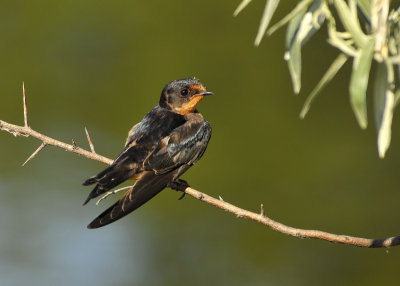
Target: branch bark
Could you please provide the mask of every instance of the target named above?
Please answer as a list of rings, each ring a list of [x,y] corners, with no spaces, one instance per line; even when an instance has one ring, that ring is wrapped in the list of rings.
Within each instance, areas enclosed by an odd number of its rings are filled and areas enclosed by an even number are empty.
[[[336,243],[368,248],[375,248],[388,247],[400,245],[400,235],[381,239],[372,239],[334,234],[318,230],[310,230],[291,227],[271,219],[264,214],[264,207],[261,203],[260,213],[251,212],[224,201],[221,197],[217,199],[190,187],[187,187],[184,192],[189,195],[201,201],[236,215],[239,218],[246,218],[262,224],[277,232],[299,238],[307,238],[318,239]],[[55,146],[80,155],[90,159],[98,161],[109,165],[112,164],[113,160],[95,153],[94,148],[88,135],[89,144],[92,151],[91,152],[77,146],[75,143],[71,145],[54,139],[38,132],[29,127],[28,123],[25,92],[25,88],[23,100],[24,104],[24,120],[25,126],[20,126],[11,124],[4,121],[0,120],[0,130],[6,131],[16,136],[22,136],[27,137],[31,136],[43,142],[39,147],[28,159],[24,164],[37,155],[45,146],[50,145]]]

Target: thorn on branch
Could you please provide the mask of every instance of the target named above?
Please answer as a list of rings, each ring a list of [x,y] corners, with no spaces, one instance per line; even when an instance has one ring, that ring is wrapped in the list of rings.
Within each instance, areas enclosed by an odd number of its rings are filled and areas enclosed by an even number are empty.
[[[94,147],[94,146],[91,139],[87,129],[85,126],[85,132],[87,136],[87,138],[90,148],[92,152],[92,153],[96,154]]]
[[[265,216],[264,207],[262,203],[260,206],[260,215],[264,217]]]
[[[24,117],[24,126],[27,128],[29,128],[28,121],[27,108],[26,97],[26,93],[24,83],[23,81],[23,101]]]
[[[219,200],[222,201],[224,201],[222,197],[220,196],[219,195]]]
[[[32,154],[22,165],[23,166],[24,166],[31,160],[46,146],[47,146],[47,143],[43,142],[42,143]]]

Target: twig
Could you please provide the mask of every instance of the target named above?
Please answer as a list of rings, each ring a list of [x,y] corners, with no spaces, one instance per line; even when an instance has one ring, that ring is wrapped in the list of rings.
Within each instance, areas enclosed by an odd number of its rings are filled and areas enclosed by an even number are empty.
[[[24,83],[23,81],[23,101],[24,117],[24,126],[28,128],[29,127],[28,122],[27,108],[26,97],[26,93]]]
[[[20,126],[8,123],[4,121],[0,120],[0,129],[8,132],[16,136],[22,136],[27,137],[31,136],[38,139],[47,145],[51,145],[81,155],[90,159],[98,161],[110,165],[113,161],[113,160],[97,154],[90,152],[79,147],[68,144],[65,143],[44,135],[30,128],[28,124],[27,110],[26,101],[26,96],[24,84],[23,85],[23,91],[24,113],[24,126]]]
[[[59,141],[47,136],[40,133],[30,128],[25,127],[11,124],[4,121],[0,120],[0,129],[8,132],[16,136],[22,136],[27,137],[31,136],[36,138],[43,142],[44,142],[48,145],[50,145],[61,148],[68,151],[81,155],[90,159],[95,160],[109,165],[114,161],[98,154],[95,154],[82,148],[77,146],[75,147],[72,145]]]
[[[48,143],[43,142],[42,143],[31,155],[22,165],[23,166],[24,166],[38,154],[47,144]]]
[[[240,208],[222,200],[214,198],[206,194],[189,187],[183,192],[208,204],[234,214],[238,217],[249,219],[262,224],[270,228],[275,231],[295,237],[300,238],[310,238],[323,240],[331,242],[361,247],[373,248],[388,247],[400,245],[400,235],[392,237],[379,239],[370,239],[343,235],[339,235],[317,230],[310,230],[291,227],[273,220],[263,214],[263,205],[261,205],[261,211],[259,214]],[[90,159],[95,160],[110,165],[113,160],[88,151],[76,146],[70,145],[54,139],[37,132],[26,126],[18,126],[0,120],[0,129],[8,132],[16,136],[32,136],[38,139],[47,145],[52,145],[81,155]],[[33,153],[38,153],[40,148]],[[118,191],[117,190],[110,193]]]
[[[94,146],[91,139],[87,129],[85,126],[85,132],[87,136],[87,138],[91,151],[96,154],[94,147]]]

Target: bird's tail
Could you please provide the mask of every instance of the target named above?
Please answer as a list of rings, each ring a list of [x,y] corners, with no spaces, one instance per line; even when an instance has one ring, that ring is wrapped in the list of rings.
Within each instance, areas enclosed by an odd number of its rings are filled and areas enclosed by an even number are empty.
[[[90,229],[102,227],[115,221],[135,210],[148,201],[165,188],[174,176],[174,172],[161,175],[157,175],[152,171],[146,171],[128,192],[117,202],[102,213],[87,226]]]
[[[134,172],[133,170],[122,172],[116,165],[112,165],[107,168],[98,174],[86,180],[83,184],[85,186],[96,184],[96,185],[93,189],[89,194],[83,205],[86,205],[91,199],[95,198],[104,193],[110,190],[123,182],[133,176]]]
[[[97,182],[98,180],[97,176],[94,176],[90,178],[85,181],[82,185],[86,186],[91,185]]]

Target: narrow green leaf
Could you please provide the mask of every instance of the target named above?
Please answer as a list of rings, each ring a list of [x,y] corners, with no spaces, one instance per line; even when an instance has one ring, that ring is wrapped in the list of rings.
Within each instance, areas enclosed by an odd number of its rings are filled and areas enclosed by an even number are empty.
[[[374,111],[375,123],[378,131],[381,125],[383,114],[385,106],[385,95],[387,88],[387,71],[385,63],[381,62],[382,63],[378,63],[375,76],[374,85]]]
[[[287,61],[290,74],[294,91],[297,95],[300,91],[301,87],[301,48],[304,43],[317,31],[319,27],[323,22],[325,18],[324,14],[320,13],[319,10],[321,8],[322,2],[321,0],[316,0],[310,7],[308,12],[306,14],[306,7],[296,15],[289,24],[287,29],[286,40],[286,44],[287,50],[284,57]],[[314,13],[318,13],[317,17],[317,21],[318,27],[314,26],[313,19]]]
[[[351,13],[352,17],[358,17],[357,14],[358,13],[357,8],[357,4],[356,0],[348,0],[349,9]]]
[[[233,14],[234,17],[236,17],[249,3],[253,0],[243,0],[236,9]]]
[[[316,32],[317,32],[325,20],[325,15],[322,10],[323,0],[315,0],[306,13],[303,17],[301,21],[297,37],[300,42],[302,47]]]
[[[374,44],[373,39],[370,39],[364,49],[359,49],[357,56],[354,58],[349,90],[350,90],[350,101],[353,111],[360,126],[363,130],[367,127],[367,107],[366,94],[371,64],[373,56]]]
[[[360,8],[362,12],[368,20],[369,19],[371,18],[371,1],[369,0],[357,0],[357,3]]]
[[[296,37],[297,38],[296,40],[300,42],[302,44],[306,42],[313,33],[314,28],[313,27],[312,18],[312,14],[311,12],[307,12],[303,17],[300,24]]]
[[[291,78],[294,92],[297,94],[299,93],[301,86],[301,43],[298,38],[298,31],[303,17],[305,13],[305,9],[304,11],[298,14],[289,24],[287,28],[286,39],[286,44],[287,50],[284,57],[288,64],[289,71]]]
[[[393,115],[393,111],[395,106],[395,96],[390,87],[389,81],[393,79],[391,73],[387,70],[388,65],[384,63],[379,63],[377,68],[374,85],[374,103],[375,119],[378,132],[377,145],[378,143],[378,153],[380,158],[383,158],[390,144],[391,138],[391,127]],[[393,69],[390,64],[389,68]]]
[[[332,63],[326,72],[316,86],[309,95],[306,100],[301,111],[300,116],[301,119],[305,119],[304,118],[308,112],[312,103],[316,97],[320,92],[333,78],[345,63],[347,61],[348,57],[344,54],[341,53]]]
[[[344,0],[335,0],[333,2],[340,18],[345,28],[352,36],[354,40],[358,47],[363,48],[368,44],[368,38],[363,32],[359,24],[357,16],[353,17],[351,12]]]
[[[285,53],[285,60],[287,60],[293,87],[293,90],[295,94],[299,94],[301,87],[301,46],[299,42],[295,41],[291,48],[288,52]]]
[[[382,118],[382,122],[379,129],[378,134],[378,150],[379,156],[380,158],[384,158],[386,152],[390,145],[391,137],[391,128],[393,116],[394,106],[394,101],[395,103],[394,97],[394,93],[389,89],[387,89],[385,93],[385,106]]]
[[[260,23],[257,35],[255,41],[255,45],[258,47],[267,29],[271,19],[280,1],[281,0],[267,0],[266,4]]]
[[[311,4],[312,0],[301,0],[293,10],[278,22],[271,27],[268,31],[267,34],[270,35],[280,28],[285,25],[290,21],[294,19],[299,13],[304,13],[310,4]]]
[[[299,28],[304,15],[305,15],[306,11],[306,9],[304,9],[304,10],[297,14],[291,21],[288,25],[287,27],[286,36],[286,49],[289,50],[294,43],[296,39],[298,31]]]

